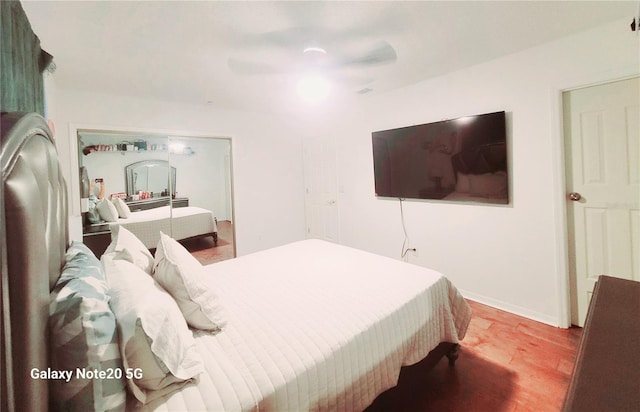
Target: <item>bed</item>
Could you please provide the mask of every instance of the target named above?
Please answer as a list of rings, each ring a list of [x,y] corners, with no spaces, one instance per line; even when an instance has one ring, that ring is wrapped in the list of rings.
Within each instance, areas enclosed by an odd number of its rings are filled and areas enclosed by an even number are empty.
[[[93,316],[116,325],[118,333],[90,335],[94,344],[87,343],[88,361],[92,366],[73,369],[91,375],[65,402],[74,402],[87,395],[95,410],[151,410],[273,411],[290,410],[362,410],[387,389],[392,388],[409,365],[446,354],[453,365],[471,317],[470,308],[452,283],[438,272],[355,249],[318,240],[301,241],[206,266],[195,266],[176,241],[163,234],[155,257],[129,230],[119,228],[112,250],[99,261],[79,242],[68,242],[66,190],[50,132],[40,115],[2,115],[2,169],[3,173],[2,242],[2,410],[42,411],[55,409],[60,391],[66,391],[64,369],[58,362],[67,345],[76,341],[63,333],[81,316],[80,329],[93,318],[73,314],[62,302],[67,287],[78,280],[102,297],[90,299]],[[140,315],[131,317],[131,305],[155,305],[159,310],[144,313],[162,320],[152,324]],[[184,336],[160,363],[160,342],[170,342],[164,334]],[[154,367],[165,376],[139,366],[150,360],[136,350],[139,343],[156,361]],[[180,295],[171,289],[178,284],[199,292]],[[174,304],[180,310],[164,316],[158,313]],[[201,315],[215,309],[218,319]],[[176,270],[182,281],[171,285]],[[198,311],[184,309],[197,302]],[[190,278],[184,273],[198,273],[200,277]],[[170,320],[181,327],[165,327]],[[73,359],[86,355],[75,351]],[[64,336],[63,346],[55,339]],[[80,384],[71,378],[70,385]],[[100,374],[106,369],[111,375]]]
[[[120,225],[131,231],[150,249],[155,248],[160,238],[160,231],[171,234],[175,239],[182,240],[211,236],[216,244],[218,239],[217,232],[217,223],[212,211],[203,208],[191,206],[180,207],[163,206],[146,210],[132,211],[127,218],[119,218],[114,222],[109,222],[109,225]]]

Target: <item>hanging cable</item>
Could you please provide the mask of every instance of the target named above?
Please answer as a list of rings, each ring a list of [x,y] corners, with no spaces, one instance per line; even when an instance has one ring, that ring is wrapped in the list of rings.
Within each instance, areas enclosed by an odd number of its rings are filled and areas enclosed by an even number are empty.
[[[407,259],[407,253],[412,250],[415,251],[415,249],[411,248],[408,247],[409,243],[409,239],[405,224],[404,218],[403,207],[403,203],[402,205],[403,199],[399,197],[400,210],[401,222],[404,235],[404,240],[402,246],[401,254],[401,258],[406,261]]]

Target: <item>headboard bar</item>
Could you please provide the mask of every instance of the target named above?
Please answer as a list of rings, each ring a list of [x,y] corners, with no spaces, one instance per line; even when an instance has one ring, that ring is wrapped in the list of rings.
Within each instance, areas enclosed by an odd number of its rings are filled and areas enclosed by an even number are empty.
[[[0,410],[11,412],[15,411],[15,405],[13,380],[12,348],[11,341],[9,297],[8,286],[8,267],[6,253],[6,249],[3,242],[0,255],[0,309],[2,312],[0,319],[0,369],[1,373],[0,378]],[[0,236],[1,239],[6,240],[6,235],[4,209],[4,202],[0,201]],[[0,189],[4,195],[4,180],[0,178]]]
[[[3,219],[4,237],[2,245],[2,277],[7,281],[3,286],[3,319],[6,319],[4,298],[8,295],[10,318],[10,324],[3,328],[3,343],[13,343],[5,347],[5,354],[12,362],[13,394],[8,394],[14,403],[8,409],[36,411],[47,411],[49,403],[47,381],[31,378],[31,370],[35,368],[45,371],[48,366],[48,333],[49,293],[57,280],[64,263],[64,258],[68,243],[68,214],[66,186],[58,159],[53,137],[44,119],[38,114],[10,113],[2,115],[2,151],[1,155],[3,190]]]

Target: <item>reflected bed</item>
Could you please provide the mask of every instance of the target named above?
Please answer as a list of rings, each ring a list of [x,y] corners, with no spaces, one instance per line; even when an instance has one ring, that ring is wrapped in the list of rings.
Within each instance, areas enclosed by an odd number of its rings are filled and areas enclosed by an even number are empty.
[[[132,212],[128,218],[120,218],[115,222],[110,222],[109,225],[119,225],[126,228],[137,236],[148,249],[155,249],[160,238],[160,231],[170,235],[175,239],[182,240],[211,236],[217,245],[217,223],[212,211],[206,209],[192,206],[172,208],[169,205],[151,209]]]

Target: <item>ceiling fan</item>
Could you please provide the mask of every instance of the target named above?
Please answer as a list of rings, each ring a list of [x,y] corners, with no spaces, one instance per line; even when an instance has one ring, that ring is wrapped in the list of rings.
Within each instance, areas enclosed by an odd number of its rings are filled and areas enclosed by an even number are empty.
[[[295,27],[284,30],[254,35],[246,38],[243,42],[248,47],[226,61],[231,72],[242,75],[297,74],[315,73],[331,77],[333,80],[347,83],[364,84],[372,81],[365,68],[391,64],[397,61],[397,55],[393,46],[386,41],[368,38],[367,36],[341,36],[325,34],[321,29]]]

